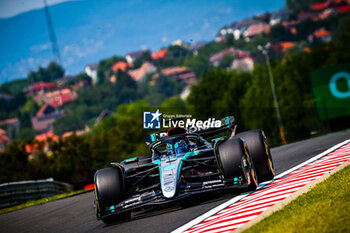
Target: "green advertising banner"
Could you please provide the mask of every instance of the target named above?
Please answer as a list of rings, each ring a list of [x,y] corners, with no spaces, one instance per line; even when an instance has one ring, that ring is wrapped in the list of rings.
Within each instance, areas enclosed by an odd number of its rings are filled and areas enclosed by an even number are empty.
[[[350,116],[350,64],[341,65],[328,67],[316,70],[311,72],[311,82],[316,104],[317,109],[320,120],[324,120],[346,116]]]

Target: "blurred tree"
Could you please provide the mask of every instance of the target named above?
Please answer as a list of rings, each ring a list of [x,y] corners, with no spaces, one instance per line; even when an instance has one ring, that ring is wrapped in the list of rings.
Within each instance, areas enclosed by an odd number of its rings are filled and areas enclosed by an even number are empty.
[[[185,110],[186,108],[186,104],[182,99],[177,97],[178,98],[168,98],[165,100],[163,102],[161,106],[162,108],[179,109]]]
[[[195,116],[200,117],[208,118],[209,117],[219,117],[217,109],[217,102],[221,100],[224,93],[230,81],[231,74],[227,72],[220,68],[213,70],[204,75],[196,86],[192,86],[190,95],[188,96],[187,100],[193,109]]]
[[[164,59],[161,60],[159,64],[160,64],[161,67],[182,66],[183,65],[186,58],[192,56],[192,52],[188,49],[178,45],[172,46],[174,45],[170,46],[169,45],[167,53],[165,55]]]
[[[36,131],[34,129],[30,128],[22,128],[19,132],[15,137],[15,141],[19,143],[20,142],[27,140],[33,140],[36,134]]]
[[[126,62],[125,58],[120,56],[113,56],[113,57],[106,59],[100,61],[98,65],[97,70],[98,84],[100,84],[104,83],[108,81],[107,78],[109,78],[113,73],[111,69],[114,64],[119,61],[123,61]]]
[[[47,81],[53,81],[55,80],[63,77],[65,72],[63,68],[61,66],[54,62],[50,62],[46,70],[47,76]],[[43,81],[45,81],[44,79]]]
[[[149,61],[147,62],[151,62],[152,60],[151,56],[151,52],[147,50],[147,51],[144,52],[140,57],[136,58],[136,59],[133,63],[133,68],[135,69],[141,67],[143,63]]]
[[[286,4],[288,9],[292,10],[294,12],[305,11],[309,10],[311,5],[313,1],[314,0],[286,0]]]
[[[155,92],[161,93],[165,95],[167,97],[173,96],[180,93],[182,90],[184,86],[184,85],[177,80],[177,79],[161,75],[156,79],[156,82],[153,89],[154,89]],[[161,103],[163,101],[162,99]]]
[[[230,68],[232,63],[235,58],[233,54],[225,54],[220,62],[219,66],[224,69]]]
[[[339,20],[336,28],[332,33],[332,40],[335,41],[339,41],[341,39],[342,35],[348,33],[350,30],[350,14],[349,14],[344,17],[343,17]]]
[[[28,166],[27,168],[28,160],[27,162],[28,155],[25,151],[23,146],[25,145],[14,142],[8,145],[8,149],[4,152],[0,152],[0,167],[1,165],[0,174],[0,183],[29,179],[28,170]]]
[[[295,41],[295,36],[289,31],[291,30],[286,29],[282,24],[278,24],[271,27],[271,31],[269,35],[267,36],[269,37],[271,42],[275,42],[290,41]]]
[[[118,117],[129,118],[142,117],[143,111],[149,109],[150,105],[146,102],[142,100],[137,100],[130,104],[125,104],[119,105],[116,112],[117,116]]]

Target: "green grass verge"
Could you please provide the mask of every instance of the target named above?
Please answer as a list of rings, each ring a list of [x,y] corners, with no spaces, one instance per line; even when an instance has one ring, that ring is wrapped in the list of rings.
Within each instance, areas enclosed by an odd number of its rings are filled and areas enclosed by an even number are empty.
[[[243,232],[246,233],[266,232],[271,233],[278,233],[282,232],[286,233],[293,232],[313,232],[317,233],[324,232],[350,232],[350,166],[346,166],[344,169],[332,175],[324,181],[318,184],[310,191],[300,196],[281,209]]]
[[[41,204],[42,204],[56,200],[57,200],[73,196],[84,193],[90,191],[88,190],[78,190],[80,191],[76,191],[68,193],[61,194],[36,200],[31,201],[18,205],[11,207],[5,208],[0,210],[0,214],[2,214],[13,211],[36,205]]]

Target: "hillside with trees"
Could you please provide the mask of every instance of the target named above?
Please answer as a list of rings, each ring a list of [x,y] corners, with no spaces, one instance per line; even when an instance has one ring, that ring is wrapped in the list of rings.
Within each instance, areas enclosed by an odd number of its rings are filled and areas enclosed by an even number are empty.
[[[312,9],[313,4],[320,1],[307,1],[287,0],[287,6],[291,11],[288,18],[269,27],[254,36],[235,38],[234,32],[242,22],[238,22],[220,29],[215,41],[194,45],[186,43],[174,43],[155,52],[145,51],[103,59],[95,65],[96,76],[84,72],[74,76],[66,76],[63,67],[52,62],[46,67],[39,67],[37,71],[30,72],[25,79],[3,84],[0,88],[0,118],[2,131],[11,132],[12,136],[0,135],[9,142],[4,151],[0,152],[0,182],[4,182],[52,177],[57,180],[69,182],[77,188],[92,182],[94,172],[112,162],[135,156],[150,155],[144,140],[152,131],[142,130],[142,111],[159,109],[163,113],[185,113],[197,118],[221,117],[234,114],[240,131],[258,128],[264,128],[272,147],[282,143],[280,138],[265,58],[257,47],[270,41],[271,47],[269,53],[287,142],[292,142],[330,131],[333,122],[321,121],[317,115],[310,79],[310,72],[319,68],[341,64],[350,64],[350,12],[334,12],[321,19],[320,15],[324,12]],[[254,24],[264,26],[273,18],[273,13],[254,17]],[[44,129],[40,123],[36,130],[33,125],[43,119],[52,119]],[[301,20],[300,12],[308,11],[308,17]]]

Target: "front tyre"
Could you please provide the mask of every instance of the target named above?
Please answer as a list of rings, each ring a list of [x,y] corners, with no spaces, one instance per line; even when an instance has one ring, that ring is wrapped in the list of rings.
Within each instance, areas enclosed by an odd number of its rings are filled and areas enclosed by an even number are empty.
[[[271,154],[265,135],[263,131],[259,129],[253,130],[240,133],[235,136],[243,139],[247,145],[250,154],[254,163],[257,175],[259,182],[261,182],[273,179],[274,175],[275,175],[273,165]]]
[[[258,179],[255,171],[254,164],[250,156],[242,139],[238,138],[234,138],[228,140],[220,145],[219,144],[218,151],[218,159],[219,165],[224,175],[225,179],[232,179],[240,177],[246,177],[248,185],[248,190],[255,190],[258,184]]]
[[[113,222],[119,220],[130,218],[130,212],[127,212],[105,217],[106,211],[110,206],[115,205],[124,200],[125,198],[124,186],[124,182],[122,172],[120,168],[116,167],[109,167],[111,168],[106,168],[99,170],[95,173],[95,189],[97,209],[98,213],[102,219],[104,223],[108,224]]]

